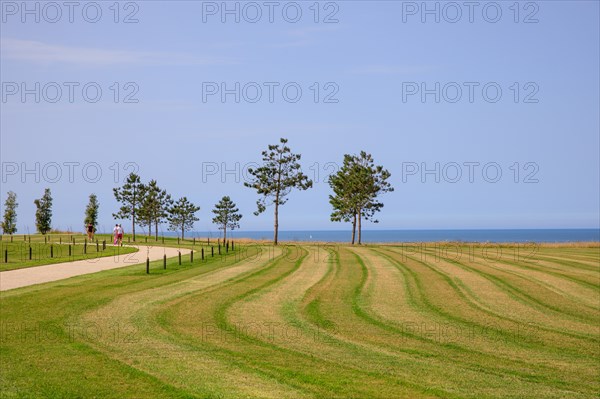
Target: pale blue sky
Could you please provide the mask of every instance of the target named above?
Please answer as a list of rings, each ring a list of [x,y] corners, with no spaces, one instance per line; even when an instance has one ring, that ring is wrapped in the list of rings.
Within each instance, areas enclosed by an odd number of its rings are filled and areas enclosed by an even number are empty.
[[[422,228],[530,228],[599,227],[599,108],[599,3],[595,1],[561,1],[519,2],[519,23],[515,23],[514,2],[479,2],[469,23],[468,9],[463,6],[461,20],[450,23],[456,11],[440,3],[440,23],[412,7],[422,2],[362,1],[320,2],[319,23],[314,22],[314,2],[279,2],[269,23],[268,9],[261,1],[262,20],[249,24],[256,12],[240,1],[240,23],[231,15],[207,14],[223,3],[184,1],[144,1],[123,5],[115,24],[113,2],[99,2],[103,14],[98,23],[87,22],[82,15],[83,2],[74,11],[72,24],[65,7],[61,18],[50,24],[56,10],[40,8],[40,23],[21,9],[21,2],[2,2],[1,34],[1,154],[3,166],[2,204],[9,189],[18,193],[18,231],[34,231],[34,200],[49,186],[54,193],[54,227],[79,229],[88,195],[96,192],[101,202],[101,226],[110,226],[117,207],[112,195],[115,161],[124,176],[124,164],[135,163],[144,181],[154,178],[176,197],[185,195],[201,207],[196,230],[212,230],[210,209],[222,195],[230,195],[244,213],[243,230],[272,229],[272,211],[254,217],[256,194],[236,181],[235,174],[203,176],[203,170],[217,165],[233,169],[260,160],[260,151],[285,136],[293,150],[302,153],[305,172],[317,180],[312,190],[293,193],[281,213],[281,230],[341,229],[349,227],[329,222],[328,186],[324,177],[345,154],[367,150],[391,172],[395,192],[385,196],[379,224],[365,228],[403,229]],[[202,98],[206,82],[225,83],[229,88],[255,81],[264,88],[262,99],[254,103],[228,95],[222,103],[219,94]],[[403,97],[409,87],[457,82],[464,94],[456,104],[445,100],[456,95],[452,83],[436,104],[432,93],[422,102],[419,94]],[[96,103],[85,102],[80,87],[94,81],[102,90],[102,98]],[[294,81],[303,91],[298,103],[286,103],[280,87]],[[440,162],[440,183],[431,175],[404,175],[414,165],[432,168]],[[82,165],[94,161],[103,173],[97,182],[87,182],[82,175]],[[481,88],[490,81],[502,89],[502,96],[495,104],[484,99]],[[35,103],[33,95],[10,94],[24,82],[30,88],[40,81],[40,103]],[[288,22],[281,13],[285,6],[291,19],[297,3],[303,14],[297,23]],[[136,83],[138,103],[123,103],[123,97],[133,89],[126,82]],[[40,183],[32,173],[21,178],[22,165],[32,169],[40,162]],[[55,91],[49,81],[64,87],[61,99],[51,104]],[[65,82],[78,82],[71,104]],[[265,82],[278,82],[271,104]],[[473,102],[469,102],[466,82],[476,82]],[[470,183],[466,162],[479,162]],[[494,3],[503,11],[498,23],[488,22],[495,14]],[[497,183],[487,182],[499,166],[503,175]],[[337,87],[336,104],[322,101]],[[124,16],[134,11],[137,23],[123,23]],[[119,102],[115,104],[113,82],[120,82]],[[462,178],[451,184],[457,164],[461,166]],[[56,169],[51,162],[61,165],[63,175],[53,183]],[[78,162],[70,183],[68,162]],[[314,82],[319,82],[319,102],[314,102]],[[95,164],[88,168],[88,180],[94,180]],[[515,82],[519,82],[519,100],[514,102]],[[537,183],[523,182],[530,171]],[[532,92],[537,104],[523,101]],[[330,13],[338,23],[323,23]],[[482,166],[488,164],[488,175],[482,176]],[[87,18],[94,18],[94,9],[88,8]],[[256,95],[248,85],[247,99]],[[520,167],[516,184],[514,162]],[[528,16],[538,23],[523,23]]]

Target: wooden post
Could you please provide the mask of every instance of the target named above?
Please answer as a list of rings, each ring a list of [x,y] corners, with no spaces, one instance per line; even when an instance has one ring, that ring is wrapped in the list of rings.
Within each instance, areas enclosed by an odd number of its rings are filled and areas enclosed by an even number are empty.
[[[99,244],[97,240],[96,242],[96,249],[98,253],[99,251]]]
[[[32,260],[32,248],[33,247],[29,246],[29,260]]]
[[[53,245],[50,245],[50,257],[53,258]]]
[[[193,263],[193,254],[195,253],[192,251],[194,250],[190,251],[190,262]]]
[[[181,265],[181,253],[179,250],[178,255],[179,265]]]
[[[167,265],[167,258],[165,253],[163,256],[163,267],[166,271]]]
[[[62,244],[62,237],[59,237],[59,244]]]
[[[103,250],[107,249],[106,248],[106,240],[103,240]]]
[[[221,246],[219,241],[218,248],[218,254],[221,255]]]
[[[8,263],[8,250],[6,247],[4,255],[4,263]]]
[[[84,241],[84,246],[83,253],[86,254],[87,254],[87,241],[88,240]]]
[[[215,247],[211,246],[211,257],[214,257],[214,248]]]
[[[232,239],[231,244],[231,248],[233,252],[234,249],[234,242]]]
[[[210,245],[210,238],[207,238],[207,245]]]
[[[150,265],[149,257],[147,257],[146,264],[146,274],[149,274],[149,263]]]
[[[204,258],[204,248],[202,248],[201,251],[201,259],[203,262]]]
[[[226,244],[226,253],[228,253],[229,249],[229,241],[227,241]]]
[[[45,244],[47,244],[47,238],[48,237],[44,236]],[[12,239],[12,236],[11,237]]]
[[[72,252],[71,245],[72,244],[69,244],[68,249],[69,257],[71,257]]]

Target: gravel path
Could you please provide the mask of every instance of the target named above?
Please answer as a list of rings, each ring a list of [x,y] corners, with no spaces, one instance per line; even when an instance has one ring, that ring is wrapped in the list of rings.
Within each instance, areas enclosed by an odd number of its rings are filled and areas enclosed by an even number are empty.
[[[93,259],[61,263],[27,268],[0,272],[0,291],[4,291],[21,287],[69,278],[75,276],[144,263],[147,257],[152,261],[161,259],[165,253],[168,258],[177,256],[178,252],[178,248],[173,248],[139,245],[135,245],[139,249],[137,252],[115,256],[111,256]]]

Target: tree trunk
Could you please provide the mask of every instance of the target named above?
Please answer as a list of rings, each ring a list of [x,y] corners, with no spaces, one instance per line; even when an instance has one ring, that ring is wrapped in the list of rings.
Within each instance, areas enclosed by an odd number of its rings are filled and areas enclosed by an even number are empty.
[[[351,244],[354,245],[355,243],[356,225],[356,214],[354,214],[354,218],[352,224],[352,239]]]
[[[182,237],[181,235],[182,242],[184,239],[184,231],[185,227],[184,229],[184,224],[182,224]]]
[[[150,218],[148,221],[148,237],[151,237],[152,235],[151,231],[152,223]]]
[[[361,240],[361,221],[362,217],[361,216],[361,211],[360,208],[357,215],[358,223],[358,245],[361,245],[362,241]]]
[[[227,230],[226,224],[224,227],[224,243],[226,242]]]
[[[155,239],[157,242],[158,238],[158,221],[155,221]]]
[[[274,245],[278,245],[278,201],[275,202],[274,221]]]
[[[132,214],[132,238],[135,243],[135,211],[133,211]]]

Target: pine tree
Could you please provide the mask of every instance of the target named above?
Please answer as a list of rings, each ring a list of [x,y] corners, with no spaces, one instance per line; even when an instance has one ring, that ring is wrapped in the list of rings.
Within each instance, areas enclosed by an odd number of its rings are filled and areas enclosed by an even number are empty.
[[[17,232],[17,228],[16,224],[17,220],[16,208],[18,207],[17,198],[17,194],[10,190],[7,194],[7,198],[5,202],[5,207],[3,220],[1,224],[2,229],[4,234],[9,234],[11,235]]]
[[[84,225],[87,229],[87,225],[92,224],[95,232],[97,230],[98,220],[99,204],[96,195],[92,193],[89,197],[89,201],[85,211]]]
[[[195,222],[199,220],[194,214],[201,208],[188,201],[187,197],[182,197],[175,202],[169,209],[167,219],[169,223],[169,230],[174,231],[181,231],[181,238],[184,239],[185,231],[191,230]]]
[[[218,225],[220,230],[224,231],[223,240],[225,242],[227,238],[227,229],[233,230],[239,227],[239,222],[242,217],[236,205],[228,196],[224,196],[215,206],[216,207],[212,211],[216,216],[212,219],[213,223]]]
[[[140,209],[140,219],[144,221],[142,224],[149,227],[148,235],[151,236],[152,224],[155,228],[155,238],[158,239],[158,228],[159,224],[164,222],[168,214],[169,207],[172,206],[173,202],[170,195],[165,190],[161,190],[157,184],[156,180],[152,180],[144,187],[144,194]]]
[[[112,189],[116,200],[122,204],[120,211],[112,216],[116,219],[132,219],[132,233],[133,241],[135,241],[135,231],[136,217],[139,211],[140,205],[143,199],[144,187],[139,176],[134,173],[129,174],[125,183],[122,187]]]
[[[306,190],[312,187],[312,182],[307,176],[302,173],[300,164],[298,162],[301,158],[301,154],[295,154],[291,152],[290,148],[286,146],[288,139],[280,138],[280,144],[268,146],[268,150],[262,152],[264,165],[256,169],[248,169],[248,171],[253,177],[252,181],[244,183],[245,186],[255,189],[263,197],[257,201],[257,211],[253,214],[257,215],[265,211],[268,205],[274,205],[274,244],[278,245],[279,213],[279,206],[284,205],[287,201],[287,195],[295,188],[301,190]]]
[[[360,155],[345,155],[343,165],[338,172],[330,177],[329,183],[335,193],[329,197],[334,210],[330,217],[332,221],[352,221],[353,225],[352,244],[354,244],[356,230],[358,230],[358,244],[362,243],[362,219],[378,223],[378,220],[374,219],[376,213],[385,205],[377,200],[378,196],[394,190],[388,180],[392,175],[381,166],[375,166],[374,161],[371,155],[361,150]]]
[[[52,200],[50,188],[46,188],[42,197],[42,198],[34,200],[34,204],[36,205],[36,215],[35,213],[36,225],[37,231],[44,235],[51,230],[52,208]]]

